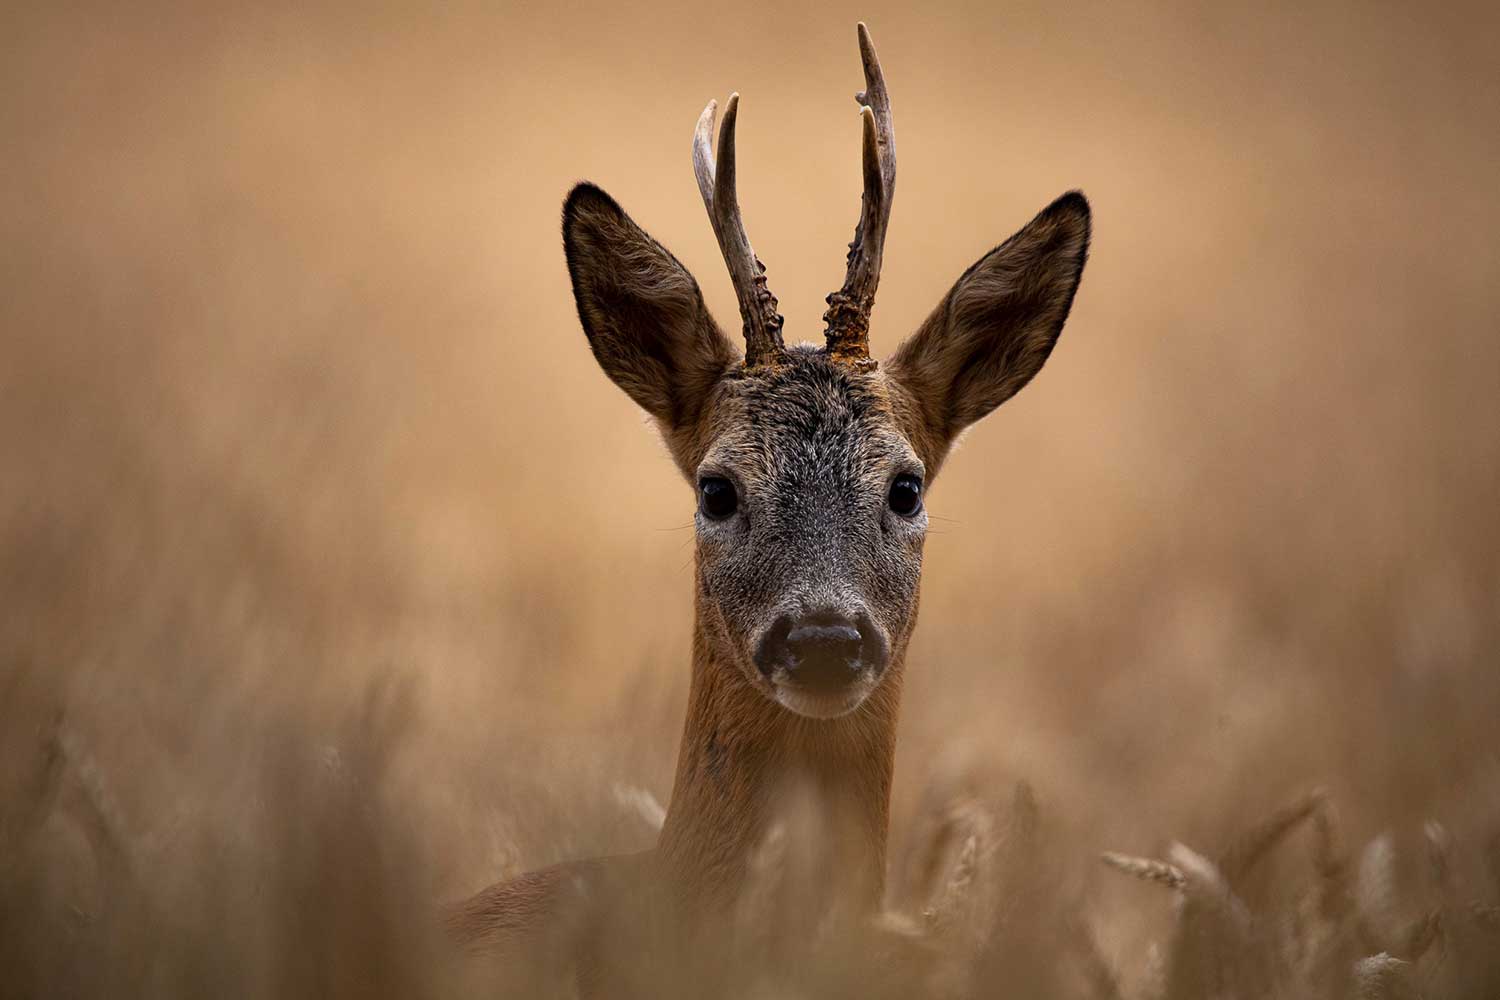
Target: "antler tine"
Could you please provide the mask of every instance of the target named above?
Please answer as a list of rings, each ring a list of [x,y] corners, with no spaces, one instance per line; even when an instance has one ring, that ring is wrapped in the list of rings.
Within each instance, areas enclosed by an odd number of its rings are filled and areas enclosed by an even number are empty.
[[[859,364],[869,363],[868,327],[883,256],[883,245],[893,200],[896,170],[896,157],[890,100],[883,74],[868,28],[860,21],[857,29],[867,89],[855,95],[862,108],[864,188],[860,219],[849,249],[846,279],[841,289],[827,296],[829,308],[825,313],[827,352],[836,359]]]
[[[717,100],[710,100],[700,116],[695,128],[692,153],[695,177],[713,229],[718,239],[719,223],[713,207],[714,195],[715,169],[711,147],[713,127],[717,110]]]
[[[709,145],[717,104],[711,100],[699,118],[694,134],[693,163],[698,186],[736,291],[744,327],[747,367],[773,361],[784,349],[781,333],[783,319],[777,312],[777,301],[767,287],[764,267],[754,253],[745,231],[738,204],[736,188],[735,127],[739,94],[732,94],[727,102],[719,136],[717,163]]]
[[[866,84],[866,90],[855,95],[861,105],[870,107],[875,112],[888,218],[889,204],[893,197],[896,173],[896,152],[894,143],[893,124],[889,95],[881,67],[867,26],[861,21],[857,29]]]

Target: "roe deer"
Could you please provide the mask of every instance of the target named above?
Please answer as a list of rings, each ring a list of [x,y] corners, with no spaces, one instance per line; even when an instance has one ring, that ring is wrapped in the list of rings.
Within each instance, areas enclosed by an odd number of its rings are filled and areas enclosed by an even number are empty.
[[[857,29],[867,88],[861,95],[864,190],[844,285],[827,298],[825,345],[784,346],[781,315],[742,225],[735,184],[736,94],[725,107],[715,158],[709,142],[717,104],[710,101],[694,130],[693,161],[697,182],[738,298],[745,344],[743,357],[710,316],[694,277],[601,190],[585,182],[572,189],[563,209],[563,237],[578,314],[594,356],[606,374],[654,418],[681,473],[697,494],[695,621],[690,695],[673,792],[657,847],[643,854],[562,864],[488,888],[453,911],[457,934],[479,949],[553,963],[584,984],[610,982],[609,995],[622,994],[605,955],[628,934],[669,919],[674,933],[728,919],[794,788],[816,819],[822,860],[798,874],[806,898],[862,914],[878,909],[884,882],[888,813],[903,662],[916,617],[926,518],[923,499],[958,434],[1019,391],[1042,367],[1059,337],[1080,280],[1090,237],[1090,210],[1082,193],[1066,193],[966,271],[915,333],[883,363],[870,358],[868,328],[895,186],[896,158],[889,95],[868,31]]]

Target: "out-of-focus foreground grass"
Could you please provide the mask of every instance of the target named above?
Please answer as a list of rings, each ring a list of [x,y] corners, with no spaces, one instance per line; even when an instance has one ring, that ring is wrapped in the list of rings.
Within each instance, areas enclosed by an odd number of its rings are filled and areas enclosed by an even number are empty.
[[[565,858],[646,847],[654,835],[644,794],[666,802],[688,677],[693,501],[630,403],[596,371],[574,318],[555,218],[567,185],[584,175],[602,184],[697,274],[718,317],[733,320],[734,302],[689,172],[688,137],[704,100],[741,90],[741,200],[795,338],[817,338],[823,294],[837,285],[858,202],[855,19],[871,23],[893,89],[902,172],[874,336],[888,352],[971,261],[1065,188],[1084,187],[1098,214],[1093,256],[1069,327],[1042,377],[967,438],[934,491],[922,618],[908,668],[893,833],[898,858],[926,819],[923,795],[956,770],[1034,789],[1055,897],[1077,910],[1130,991],[1151,980],[1151,944],[1169,936],[1168,898],[1096,863],[1102,849],[1162,857],[1174,837],[1209,857],[1306,788],[1325,786],[1353,852],[1384,831],[1408,921],[1428,912],[1423,823],[1441,823],[1466,901],[1496,903],[1482,859],[1500,825],[1500,194],[1500,54],[1493,8],[1431,12],[1330,4],[1291,10],[1018,6],[733,8],[322,7],[50,6],[4,14],[0,85],[0,974],[15,995],[411,995],[459,988],[434,936],[433,906],[508,874]],[[1311,862],[1295,831],[1264,878],[1295,881]]]

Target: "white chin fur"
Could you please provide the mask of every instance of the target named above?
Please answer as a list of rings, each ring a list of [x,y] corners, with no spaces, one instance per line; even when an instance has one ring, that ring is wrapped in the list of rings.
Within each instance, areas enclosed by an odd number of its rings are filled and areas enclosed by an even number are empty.
[[[873,686],[862,679],[844,691],[830,694],[815,694],[781,683],[773,685],[775,700],[785,708],[801,716],[817,719],[834,719],[848,714],[860,706],[869,694]]]

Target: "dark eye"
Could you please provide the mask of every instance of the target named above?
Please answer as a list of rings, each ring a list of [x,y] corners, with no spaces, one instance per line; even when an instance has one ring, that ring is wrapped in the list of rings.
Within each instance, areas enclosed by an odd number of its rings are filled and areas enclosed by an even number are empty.
[[[891,485],[888,500],[891,511],[903,517],[913,517],[922,509],[922,481],[914,475],[903,474],[896,477]]]
[[[734,514],[737,508],[737,496],[734,486],[729,480],[719,477],[705,477],[699,482],[700,508],[704,515],[714,520],[722,520]]]

